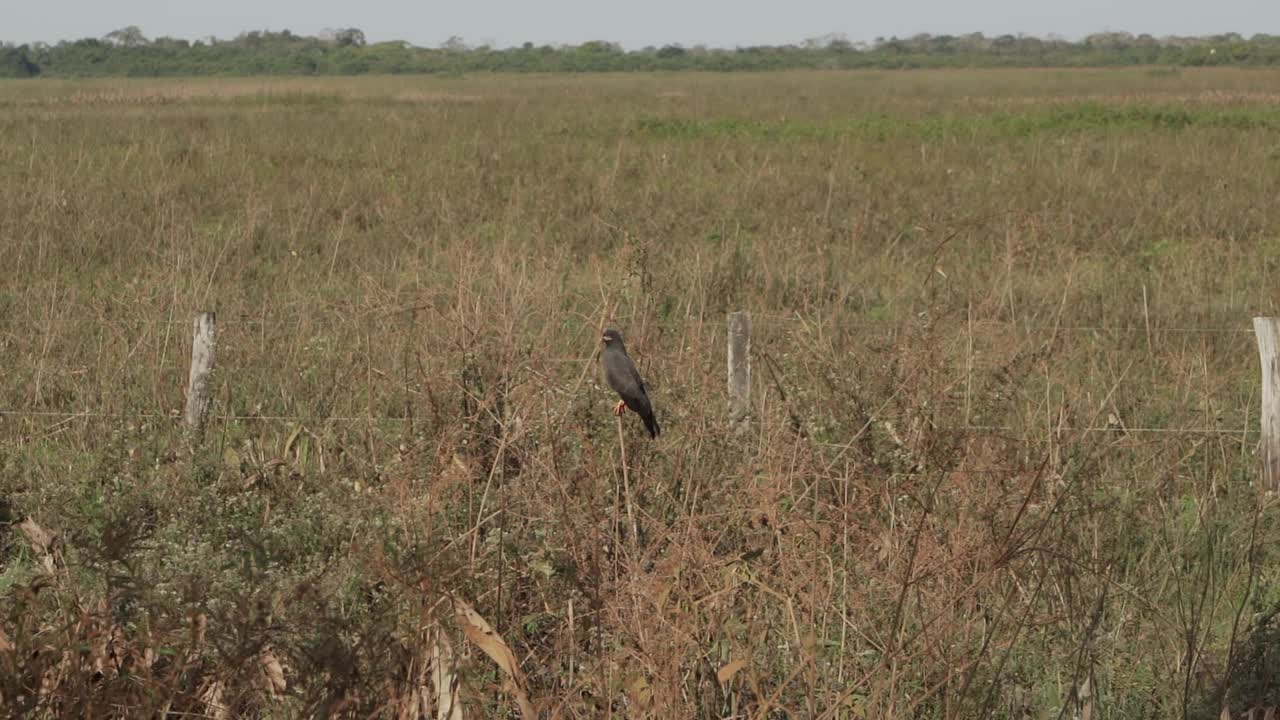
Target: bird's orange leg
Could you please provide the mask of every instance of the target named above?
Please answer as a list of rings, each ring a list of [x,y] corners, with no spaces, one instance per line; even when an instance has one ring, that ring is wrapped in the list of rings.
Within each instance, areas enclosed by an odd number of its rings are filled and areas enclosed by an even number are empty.
[[[624,414],[627,408],[625,402],[620,400],[617,404],[613,409],[613,415],[620,416]]]

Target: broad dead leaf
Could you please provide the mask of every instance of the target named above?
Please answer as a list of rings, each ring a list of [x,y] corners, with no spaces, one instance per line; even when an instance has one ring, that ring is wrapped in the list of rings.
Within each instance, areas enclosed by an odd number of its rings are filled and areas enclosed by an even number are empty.
[[[0,652],[7,652],[13,650],[15,646],[12,643],[2,628],[0,628]]]
[[[205,642],[208,623],[207,615],[203,613],[196,613],[192,618],[192,645],[196,648],[202,648]]]
[[[54,535],[39,525],[29,517],[17,524],[17,527],[28,540],[34,549],[41,553],[47,552],[50,548],[54,540]]]
[[[452,600],[455,612],[455,617],[468,639],[475,644],[498,665],[504,673],[516,679],[522,686],[523,682],[523,674],[513,653],[503,639],[495,632],[490,624],[466,601],[454,597]]]
[[[57,540],[57,535],[39,526],[32,518],[27,518],[15,526],[25,536],[46,570],[51,573],[55,571],[56,563],[53,550]]]
[[[730,662],[721,668],[717,673],[717,680],[722,684],[730,682],[737,673],[746,666],[746,661],[742,659],[738,659]]]
[[[92,613],[86,614],[77,626],[77,634],[88,639],[87,648],[87,659],[94,672],[104,675],[110,674],[120,654],[117,650],[116,640],[124,635],[122,629],[111,620],[111,614],[105,599],[99,599]]]
[[[228,469],[235,471],[240,471],[242,460],[240,454],[233,448],[228,447],[224,449],[222,457],[223,463]]]
[[[225,685],[222,680],[214,680],[205,685],[199,694],[200,700],[204,703],[206,710],[206,716],[219,720],[229,720],[231,716],[230,708],[223,701],[223,697]]]
[[[432,710],[432,694],[430,686],[430,677],[432,666],[432,652],[428,642],[424,638],[410,668],[405,689],[402,695],[390,704],[397,709],[395,716],[398,720],[432,720],[435,716]]]
[[[652,702],[653,694],[651,686],[647,678],[642,674],[637,674],[627,683],[626,688],[628,697],[636,708],[642,710],[648,710]]]
[[[504,681],[503,686],[504,690],[513,696],[524,720],[538,720],[538,715],[531,702],[526,691],[520,686],[516,684],[513,678],[507,677]]]
[[[462,709],[458,691],[458,683],[452,645],[447,635],[438,628],[432,632],[432,640],[430,652],[431,678],[437,705],[436,720],[462,720]]]
[[[267,688],[273,696],[281,696],[287,689],[287,684],[282,666],[269,646],[264,648],[259,655],[259,660]]]
[[[534,720],[538,717],[524,687],[525,683],[523,674],[514,654],[504,640],[495,632],[490,624],[467,602],[454,596],[450,598],[454,607],[455,619],[462,628],[466,637],[494,661],[507,677],[504,687],[515,699],[524,720]]]

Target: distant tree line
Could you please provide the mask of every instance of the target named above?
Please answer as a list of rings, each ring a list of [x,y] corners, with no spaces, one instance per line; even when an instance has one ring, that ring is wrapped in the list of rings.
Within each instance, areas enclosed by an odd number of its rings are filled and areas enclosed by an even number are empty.
[[[330,75],[480,72],[593,72],[673,70],[748,71],[811,69],[990,67],[1092,67],[1138,65],[1195,66],[1221,65],[1256,66],[1280,65],[1280,36],[1257,34],[1247,38],[1235,33],[1196,37],[1157,37],[1119,32],[1096,33],[1075,42],[1056,37],[917,34],[907,38],[879,38],[869,43],[853,43],[840,33],[814,38],[798,44],[722,48],[670,45],[627,51],[614,42],[594,41],[572,46],[524,45],[505,48],[470,45],[455,37],[435,48],[419,47],[400,41],[369,44],[363,32],[354,28],[329,31],[316,36],[296,35],[288,31],[248,31],[229,41],[211,37],[192,41],[167,37],[148,39],[138,27],[129,26],[100,37],[48,44],[0,45],[0,77]]]

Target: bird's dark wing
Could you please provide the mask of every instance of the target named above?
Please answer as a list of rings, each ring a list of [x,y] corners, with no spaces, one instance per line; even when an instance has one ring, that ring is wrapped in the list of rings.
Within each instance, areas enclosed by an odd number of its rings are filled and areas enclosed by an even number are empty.
[[[602,354],[602,363],[604,367],[606,379],[611,388],[626,400],[628,395],[635,396],[644,396],[646,392],[638,371],[634,363],[625,352],[610,348],[605,350]]]
[[[643,381],[634,363],[625,352],[614,349],[607,349],[602,354],[602,362],[605,372],[606,380],[610,386],[620,397],[628,408],[640,415],[651,437],[656,437],[660,430],[655,418]]]
[[[639,374],[638,369],[633,362],[629,362],[630,366],[630,371],[633,382],[639,387],[641,393],[647,395],[647,389],[640,374]],[[628,361],[631,361],[628,356]]]

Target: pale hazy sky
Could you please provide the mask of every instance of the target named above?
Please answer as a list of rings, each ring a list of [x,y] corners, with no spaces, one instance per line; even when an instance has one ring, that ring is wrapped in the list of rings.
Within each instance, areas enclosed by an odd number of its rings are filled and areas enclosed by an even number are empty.
[[[1246,36],[1259,32],[1280,34],[1280,0],[875,0],[503,0],[113,0],[6,0],[0,21],[0,41],[17,43],[98,37],[126,25],[138,25],[147,37],[170,36],[191,39],[212,35],[227,39],[249,29],[289,30],[309,36],[327,28],[352,27],[363,29],[369,41],[406,40],[416,45],[435,46],[455,34],[471,44],[576,43],[596,39],[619,42],[628,48],[674,43],[719,46],[787,43],[833,32],[845,32],[854,41],[914,33],[953,34],[980,31],[990,35],[1021,32],[1042,36],[1053,32],[1073,39],[1096,31],[1123,30],[1136,33],[1196,35],[1236,31]]]

